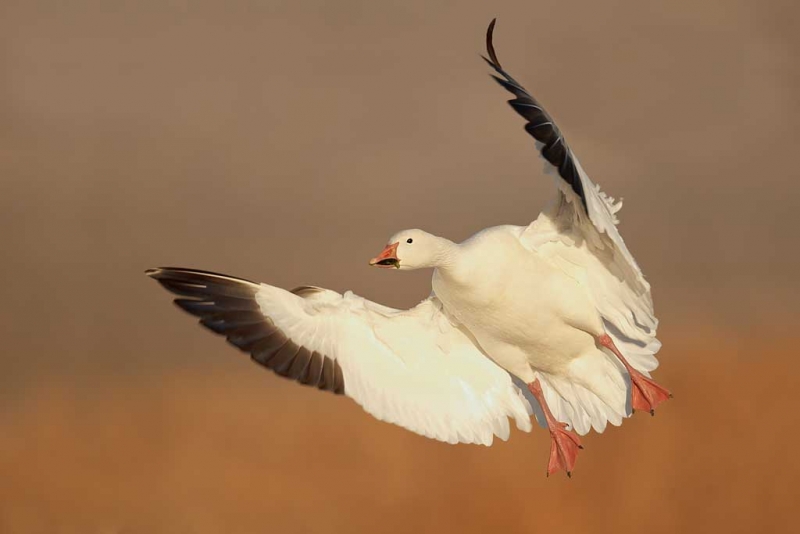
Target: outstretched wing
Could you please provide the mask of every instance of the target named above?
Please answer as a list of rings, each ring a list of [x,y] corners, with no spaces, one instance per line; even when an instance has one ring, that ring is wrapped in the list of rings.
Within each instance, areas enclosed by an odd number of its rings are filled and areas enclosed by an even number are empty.
[[[525,229],[521,238],[523,244],[551,262],[586,287],[604,321],[607,331],[634,368],[646,374],[658,366],[656,355],[661,345],[656,336],[658,321],[655,316],[649,285],[618,231],[616,214],[622,205],[605,194],[589,179],[556,124],[541,104],[525,88],[503,69],[496,55],[492,40],[495,23],[494,19],[487,29],[487,49],[489,58],[484,58],[499,76],[492,77],[515,97],[508,104],[527,121],[525,128],[535,139],[538,147],[549,168],[557,173],[556,184],[559,192],[557,200]],[[594,394],[575,386],[555,388],[544,386],[547,402],[559,420],[570,423],[581,433],[587,432],[590,426],[602,432],[608,420],[617,425],[622,421]]]
[[[379,305],[348,292],[343,295],[330,290],[308,286],[291,291],[211,272],[177,268],[158,268],[145,273],[179,296],[174,302],[185,311],[200,318],[201,325],[226,337],[229,342],[250,355],[253,360],[280,375],[307,385],[349,396],[376,418],[397,424],[422,435],[451,443],[463,442],[490,445],[495,435],[505,440],[509,435],[509,417],[514,419],[518,428],[529,432],[531,407],[507,373],[483,355],[466,334],[448,320],[434,296],[409,310],[401,311]]]

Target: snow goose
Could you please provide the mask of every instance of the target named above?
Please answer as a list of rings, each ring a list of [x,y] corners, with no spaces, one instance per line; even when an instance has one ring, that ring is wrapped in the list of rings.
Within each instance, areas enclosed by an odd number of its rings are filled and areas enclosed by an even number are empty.
[[[538,101],[501,67],[492,45],[493,20],[487,31],[487,62],[496,73],[495,80],[515,96],[509,103],[527,122],[525,128],[535,139],[542,156],[556,176],[556,199],[529,226],[500,226],[487,229],[459,244],[417,229],[397,232],[370,265],[397,270],[433,268],[432,294],[411,310],[396,310],[354,295],[306,285],[290,291],[212,272],[180,268],[153,268],[146,273],[178,296],[174,303],[264,366],[299,383],[351,397],[373,416],[437,440],[490,445],[494,436],[508,439],[510,417],[522,431],[530,431],[533,409],[538,403],[537,419],[550,432],[551,446],[547,474],[564,469],[570,476],[581,446],[579,437],[593,428],[602,433],[608,422],[617,426],[636,409],[651,412],[671,394],[650,378],[660,346],[649,285],[618,232],[616,214],[621,207],[591,182],[553,121]]]

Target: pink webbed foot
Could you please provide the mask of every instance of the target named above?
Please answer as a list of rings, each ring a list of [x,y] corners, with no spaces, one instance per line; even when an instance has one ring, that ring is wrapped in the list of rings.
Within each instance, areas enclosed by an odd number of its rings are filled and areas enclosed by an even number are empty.
[[[556,422],[555,428],[550,428],[551,443],[550,456],[547,469],[547,475],[549,475],[563,469],[570,478],[576,462],[579,449],[583,449],[579,438],[575,432],[566,429],[567,424]]]
[[[629,369],[629,373],[632,381],[632,406],[634,410],[642,410],[647,411],[653,416],[655,408],[661,403],[673,397],[669,391],[652,380],[633,369]]]
[[[583,449],[579,438],[575,432],[566,429],[567,425],[556,420],[552,414],[546,402],[538,378],[527,385],[529,389],[541,406],[545,416],[551,439],[550,455],[547,470],[547,476],[563,469],[570,478],[576,462],[579,449]]]
[[[631,366],[617,348],[610,336],[605,334],[597,338],[598,343],[612,351],[624,365],[630,377],[632,385],[632,406],[634,411],[639,410],[643,410],[648,412],[653,416],[655,409],[658,405],[672,397],[672,394],[665,388],[656,383],[655,381],[645,376]]]

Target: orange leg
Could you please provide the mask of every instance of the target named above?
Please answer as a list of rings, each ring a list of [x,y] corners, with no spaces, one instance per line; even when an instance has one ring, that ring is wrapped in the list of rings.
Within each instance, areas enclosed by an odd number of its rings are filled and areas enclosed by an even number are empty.
[[[607,348],[612,351],[623,364],[630,376],[632,385],[632,406],[634,410],[642,410],[649,411],[651,415],[654,415],[654,409],[662,402],[672,397],[672,394],[665,388],[661,386],[632,367],[622,355],[608,334],[604,334],[596,338],[597,342],[602,346]]]
[[[528,388],[539,403],[545,415],[546,421],[551,438],[551,445],[550,456],[547,469],[547,476],[562,469],[571,477],[571,473],[574,467],[579,449],[583,449],[578,436],[572,431],[566,430],[566,424],[557,421],[552,414],[545,400],[540,383],[538,379],[528,384]]]

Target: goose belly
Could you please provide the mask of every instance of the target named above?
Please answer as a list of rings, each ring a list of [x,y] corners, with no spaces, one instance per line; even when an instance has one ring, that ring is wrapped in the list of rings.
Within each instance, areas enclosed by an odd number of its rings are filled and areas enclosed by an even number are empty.
[[[469,329],[486,353],[501,366],[525,380],[532,374],[531,368],[558,374],[574,359],[595,348],[594,335],[602,334],[602,321],[586,289],[574,279],[527,251],[502,265],[492,262],[473,264],[470,276],[459,280],[444,273],[435,273],[433,283],[435,292],[451,314]]]

